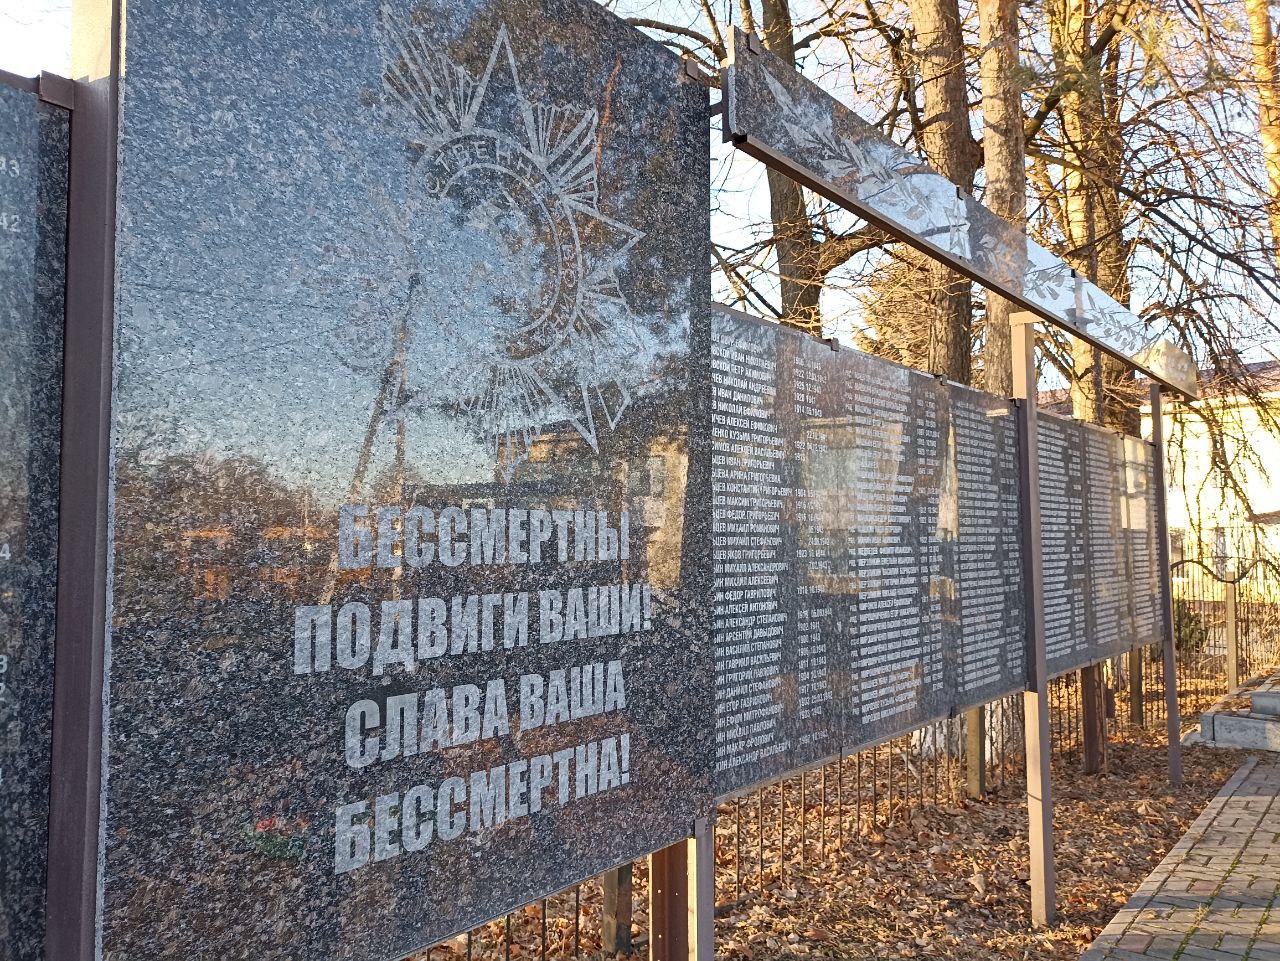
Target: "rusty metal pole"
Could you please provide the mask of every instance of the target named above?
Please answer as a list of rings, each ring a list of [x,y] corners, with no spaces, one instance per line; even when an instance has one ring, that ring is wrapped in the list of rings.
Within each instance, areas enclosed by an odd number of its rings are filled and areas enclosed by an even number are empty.
[[[1106,717],[1105,688],[1101,663],[1084,666],[1079,671],[1081,693],[1083,738],[1082,769],[1085,774],[1099,774],[1106,769]]]
[[[1229,692],[1234,692],[1240,685],[1238,626],[1237,617],[1237,584],[1233,579],[1224,583],[1225,605],[1226,661],[1227,685]]]
[[[1176,646],[1175,641],[1165,471],[1162,389],[1158,383],[1152,383],[1150,394],[1155,483],[1157,559],[1162,598],[1161,603],[1161,640],[1163,656],[1163,675],[1166,703],[1169,780],[1175,788],[1183,784],[1181,752],[1181,740],[1176,667]]]
[[[1129,696],[1129,715],[1130,723],[1137,727],[1145,727],[1145,711],[1142,663],[1146,645],[1141,645],[1128,652],[1127,661]]]
[[[715,811],[695,822],[693,836],[650,855],[650,942],[649,953],[650,961],[715,961],[714,928],[714,831]]]
[[[966,740],[965,747],[966,769],[966,793],[970,800],[982,800],[986,793],[986,760],[985,740],[986,714],[985,705],[979,705],[964,712]]]
[[[681,841],[649,855],[650,891],[650,932],[649,955],[650,961],[684,961],[688,958],[690,941],[688,924],[689,896],[688,846],[686,841]]]
[[[1053,816],[1050,764],[1051,736],[1048,709],[1048,675],[1045,640],[1043,560],[1041,538],[1037,422],[1037,386],[1034,315],[1022,311],[1011,316],[1014,395],[1019,402],[1019,458],[1023,536],[1023,561],[1027,643],[1027,684],[1024,694],[1024,722],[1032,924],[1039,927],[1052,924],[1056,914],[1056,879],[1052,836]]]
[[[633,878],[632,865],[628,863],[606,872],[603,876],[602,942],[604,951],[609,954],[630,953],[632,949],[631,927],[633,919]]]

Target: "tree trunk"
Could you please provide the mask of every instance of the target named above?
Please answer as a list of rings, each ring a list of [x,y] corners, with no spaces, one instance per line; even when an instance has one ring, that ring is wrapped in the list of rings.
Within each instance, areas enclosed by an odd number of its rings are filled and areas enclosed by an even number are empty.
[[[1129,245],[1124,236],[1124,209],[1115,184],[1120,180],[1124,146],[1118,124],[1117,51],[1113,44],[1098,61],[1089,57],[1090,29],[1095,16],[1106,22],[1112,17],[1111,3],[1104,3],[1095,14],[1089,0],[1050,0],[1050,27],[1058,66],[1063,75],[1083,78],[1061,99],[1063,153],[1068,161],[1063,229],[1069,245],[1064,257],[1082,274],[1124,306],[1131,296],[1128,273]],[[1084,342],[1073,342],[1074,376],[1072,386],[1073,413],[1079,419],[1136,433],[1138,408],[1134,400],[1133,373],[1127,364],[1102,355]]]
[[[783,322],[820,336],[822,332],[820,301],[823,277],[819,267],[819,251],[801,187],[783,173],[770,169],[766,172],[770,195],[770,215],[773,226],[775,253],[778,268]],[[762,39],[767,48],[790,65],[795,66],[794,30],[788,0],[764,0],[762,7]]]
[[[1026,227],[1026,182],[1021,87],[1018,75],[1020,37],[1017,0],[978,0],[980,42],[983,52],[980,67],[984,124],[983,149],[986,180],[984,202],[993,212],[1021,230]],[[988,392],[1007,397],[1013,392],[1010,321],[1013,304],[994,294],[988,294],[985,339],[982,350],[983,385]]]
[[[1245,5],[1249,23],[1251,43],[1251,55],[1259,117],[1259,131],[1267,179],[1269,219],[1271,229],[1273,250],[1278,269],[1280,269],[1280,77],[1278,77],[1276,37],[1271,23],[1269,0],[1246,0]]]
[[[970,130],[961,19],[957,0],[910,0],[910,11],[915,32],[924,107],[921,136],[925,152],[933,167],[966,190],[971,190],[979,161],[979,150]],[[930,370],[958,383],[968,383],[971,375],[972,310],[969,280],[933,262],[928,270],[931,311],[928,364]]]

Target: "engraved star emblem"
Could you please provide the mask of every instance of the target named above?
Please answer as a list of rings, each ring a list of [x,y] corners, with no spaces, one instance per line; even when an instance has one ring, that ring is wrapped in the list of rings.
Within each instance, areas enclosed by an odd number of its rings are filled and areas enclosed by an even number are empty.
[[[413,159],[413,193],[421,200],[412,216],[417,262],[430,313],[447,320],[448,357],[437,351],[430,362],[447,365],[449,381],[458,388],[453,406],[469,416],[510,474],[546,426],[568,422],[593,450],[598,450],[600,431],[614,429],[632,398],[626,385],[629,361],[639,350],[632,315],[615,274],[643,233],[601,212],[597,188],[601,129],[597,111],[531,101],[523,89],[508,27],[499,28],[483,73],[478,78],[429,47],[419,34],[383,7],[384,30],[390,45],[383,76],[387,118],[402,130]]]

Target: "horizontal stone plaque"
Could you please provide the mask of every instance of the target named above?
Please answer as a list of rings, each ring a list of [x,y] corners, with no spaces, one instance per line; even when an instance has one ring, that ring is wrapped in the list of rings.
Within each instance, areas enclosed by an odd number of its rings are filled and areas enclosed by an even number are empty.
[[[1141,319],[1016,228],[991,212],[919,158],[901,147],[761,45],[758,39],[734,28],[723,79],[725,138],[766,163],[1059,327],[1132,364],[1173,389],[1198,397],[1195,363],[1188,354],[1167,340],[1155,336]]]
[[[708,398],[708,96],[673,55],[595,4],[578,0],[393,3],[352,0],[182,6],[143,0],[129,4],[121,114],[109,696],[102,834],[102,947],[105,958],[214,957],[367,959],[399,956],[686,836],[712,800]]]
[[[37,94],[0,83],[0,339],[5,355],[0,365],[0,586],[0,960],[33,961],[44,957],[46,855],[49,796],[57,547],[67,204],[68,119],[65,110],[39,102]]]
[[[1016,429],[1011,404],[856,351],[836,350],[804,333],[724,309],[717,309],[713,326],[713,553],[716,571],[715,636],[717,664],[717,790],[722,796],[905,731],[1022,687],[1025,669]]]

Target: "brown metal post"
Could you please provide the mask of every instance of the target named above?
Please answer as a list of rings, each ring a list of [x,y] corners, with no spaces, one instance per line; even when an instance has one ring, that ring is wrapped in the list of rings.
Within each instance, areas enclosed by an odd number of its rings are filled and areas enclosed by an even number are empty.
[[[1146,645],[1141,645],[1128,652],[1127,663],[1129,694],[1129,713],[1130,723],[1138,727],[1143,727],[1145,723],[1145,711],[1142,663]]]
[[[1240,684],[1238,626],[1237,617],[1237,585],[1235,581],[1227,581],[1224,586],[1225,603],[1226,663],[1227,683],[1228,691],[1235,691]]]
[[[1101,664],[1092,664],[1081,668],[1079,672],[1081,692],[1083,741],[1082,768],[1085,774],[1098,774],[1106,769],[1106,713],[1105,690]]]
[[[1036,369],[1034,315],[1019,312],[1011,317],[1014,396],[1019,400],[1021,508],[1024,532],[1023,561],[1027,639],[1027,687],[1024,693],[1024,719],[1032,924],[1042,927],[1053,923],[1056,913],[1056,878],[1052,837],[1053,817],[1050,763],[1051,738],[1048,709],[1048,676],[1045,641],[1043,560],[1041,538],[1036,400],[1038,390]]]
[[[632,865],[628,863],[606,872],[603,876],[602,944],[606,954],[630,953],[632,949],[631,927],[633,919],[633,878]]]
[[[690,943],[688,918],[689,910],[689,872],[687,842],[682,841],[649,855],[650,884],[650,940],[649,953],[650,961],[687,961]]]
[[[965,751],[966,765],[966,792],[969,799],[982,800],[986,795],[985,705],[979,705],[966,711],[964,716],[966,735]]]
[[[1162,595],[1161,641],[1163,656],[1163,675],[1166,702],[1169,779],[1174,788],[1183,784],[1181,752],[1181,738],[1176,669],[1176,657],[1166,489],[1162,397],[1162,387],[1153,381],[1150,394],[1155,475],[1157,561]]]
[[[71,120],[66,312],[61,462],[58,589],[56,607],[54,703],[45,961],[84,961],[95,957],[102,718],[106,604],[108,446],[112,350],[117,102],[121,9],[115,0],[74,0],[73,9],[72,61],[75,107]]]
[[[715,896],[715,811],[697,821],[693,838],[688,841],[688,887],[689,893],[687,927],[689,939],[687,961],[715,961],[715,933],[714,920]]]

